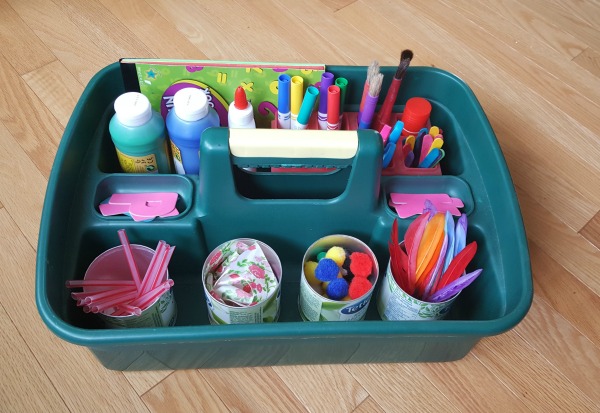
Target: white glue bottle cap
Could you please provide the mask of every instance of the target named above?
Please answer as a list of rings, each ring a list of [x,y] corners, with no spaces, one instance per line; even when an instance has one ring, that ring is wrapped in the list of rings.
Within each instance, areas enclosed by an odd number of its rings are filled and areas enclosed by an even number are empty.
[[[114,109],[116,113],[117,119],[123,126],[134,127],[140,126],[148,122],[152,117],[152,109],[148,98],[144,95],[138,92],[128,92],[119,96],[114,103]]]
[[[208,114],[209,107],[208,104],[208,100],[205,93],[201,89],[189,87],[188,88],[184,88],[176,92],[173,99],[173,108],[177,117],[184,121],[193,122],[203,118]]]
[[[234,101],[230,103],[228,114],[228,128],[256,128],[254,117],[253,108],[251,104],[247,100],[243,87],[237,87],[235,94]]]

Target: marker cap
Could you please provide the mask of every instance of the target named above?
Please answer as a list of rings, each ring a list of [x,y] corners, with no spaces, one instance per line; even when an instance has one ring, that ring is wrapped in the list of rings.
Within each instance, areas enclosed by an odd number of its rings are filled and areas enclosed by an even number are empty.
[[[148,122],[152,117],[152,111],[150,103],[147,97],[138,92],[128,92],[119,96],[114,103],[114,108],[118,121],[122,124],[129,127],[134,127],[142,125]]]
[[[184,88],[176,92],[173,99],[173,109],[175,110],[175,114],[182,120],[191,122],[196,121],[204,117],[208,114],[208,100],[205,93],[201,89],[191,88]]]

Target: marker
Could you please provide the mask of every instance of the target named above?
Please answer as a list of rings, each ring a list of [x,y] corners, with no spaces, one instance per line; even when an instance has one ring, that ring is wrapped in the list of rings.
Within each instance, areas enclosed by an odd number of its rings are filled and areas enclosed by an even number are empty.
[[[329,72],[324,72],[322,75],[320,85],[320,96],[318,112],[318,119],[319,129],[323,130],[327,130],[327,102],[328,90],[329,86],[333,85],[334,81],[334,75]]]
[[[342,122],[343,115],[346,97],[347,88],[348,84],[348,80],[346,78],[340,77],[338,79],[337,77],[334,84],[340,88],[340,125]]]
[[[319,96],[319,90],[313,86],[309,86],[304,97],[296,123],[292,125],[292,129],[306,129],[314,107],[318,96]]]
[[[327,130],[338,130],[340,125],[339,121],[340,115],[340,89],[337,85],[333,85],[328,87],[327,108]]]
[[[291,125],[290,98],[290,94],[291,80],[290,76],[286,74],[281,74],[278,79],[278,122],[279,128],[284,129],[290,129]]]
[[[300,76],[293,76],[291,79],[291,119],[292,127],[293,129],[298,116],[302,102],[304,92],[303,87],[303,78]]]
[[[235,91],[234,100],[230,105],[228,113],[228,128],[256,128],[252,106],[248,101],[244,89],[239,85]]]

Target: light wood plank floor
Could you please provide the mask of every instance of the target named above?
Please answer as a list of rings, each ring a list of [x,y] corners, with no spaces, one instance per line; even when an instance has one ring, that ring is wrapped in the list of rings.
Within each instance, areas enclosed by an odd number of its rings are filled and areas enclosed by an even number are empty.
[[[329,412],[464,411],[600,411],[600,195],[600,3],[596,1],[559,0],[327,1],[317,2],[224,0],[209,2],[151,0],[123,2],[115,0],[0,0],[0,272],[3,286],[0,290],[0,412],[184,411],[325,411]],[[519,198],[528,237],[535,284],[534,304],[524,321],[507,333],[482,340],[462,361],[440,364],[329,365],[179,371],[117,372],[105,370],[87,349],[67,344],[50,333],[39,318],[34,301],[35,255],[44,192],[57,147],[76,101],[93,74],[121,57],[163,57],[226,60],[322,62],[328,64],[367,65],[374,59],[392,67],[405,47],[416,52],[412,65],[433,65],[457,74],[471,86],[486,111],[507,160]]]

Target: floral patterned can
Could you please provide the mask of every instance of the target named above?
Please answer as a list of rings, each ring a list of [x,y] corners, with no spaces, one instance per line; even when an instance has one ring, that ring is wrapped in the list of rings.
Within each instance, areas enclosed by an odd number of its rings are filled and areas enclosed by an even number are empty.
[[[274,322],[278,319],[280,306],[282,266],[279,258],[272,248],[260,241],[247,238],[242,238],[225,242],[212,251],[206,259],[202,269],[202,277],[205,296],[208,308],[209,319],[212,324],[244,324]]]

